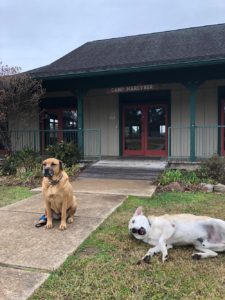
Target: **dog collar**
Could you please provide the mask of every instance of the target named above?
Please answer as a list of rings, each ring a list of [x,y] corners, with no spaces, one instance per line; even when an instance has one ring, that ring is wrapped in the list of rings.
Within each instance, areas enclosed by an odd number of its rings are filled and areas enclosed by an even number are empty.
[[[50,178],[48,178],[50,185],[54,185],[53,186],[58,184],[62,178],[63,176],[62,174],[61,177],[58,179],[54,180]]]

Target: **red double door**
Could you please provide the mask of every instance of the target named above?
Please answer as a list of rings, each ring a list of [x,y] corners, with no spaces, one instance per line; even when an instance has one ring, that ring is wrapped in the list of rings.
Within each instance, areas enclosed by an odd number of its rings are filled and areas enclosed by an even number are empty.
[[[168,114],[167,105],[161,104],[157,105],[141,104],[139,105],[128,105],[124,106],[123,111],[123,156],[167,156],[167,140]]]

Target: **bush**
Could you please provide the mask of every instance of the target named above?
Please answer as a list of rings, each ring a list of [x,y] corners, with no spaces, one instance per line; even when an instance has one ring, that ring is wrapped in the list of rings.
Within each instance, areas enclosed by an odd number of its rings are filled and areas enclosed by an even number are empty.
[[[78,162],[80,158],[80,154],[75,144],[71,143],[66,143],[63,141],[61,141],[61,142],[55,145],[51,145],[46,148],[45,154],[49,157],[54,157],[60,160],[64,163],[66,167],[70,167]]]
[[[72,177],[73,176],[77,176],[79,172],[80,168],[79,169],[79,165],[75,164],[77,165],[72,165],[71,167],[67,167],[64,169],[67,174],[67,175]]]
[[[169,170],[165,170],[162,175],[160,179],[160,184],[162,185],[166,185],[172,182],[180,181],[182,177],[182,174],[180,170],[173,170],[167,169]]]
[[[38,152],[32,151],[34,150],[27,148],[22,149],[24,150],[18,151],[16,152],[6,156],[1,167],[1,171],[2,175],[14,175],[18,173],[24,173],[29,172],[37,168],[37,164],[40,170],[40,168],[41,158]]]
[[[169,170],[165,170],[161,177],[159,181],[161,185],[167,185],[173,182],[178,182],[184,184],[199,184],[201,181],[200,177],[198,176],[196,172],[192,171],[177,170],[173,170],[167,169]]]
[[[204,161],[201,166],[198,172],[197,173],[199,177],[205,180],[210,180],[215,181],[220,183],[225,184],[225,158],[217,155],[213,155],[212,157]]]
[[[189,184],[187,183],[194,184],[199,184],[201,182],[201,178],[199,177],[195,171],[188,171],[190,172],[186,172],[184,175],[183,182]]]
[[[198,170],[194,171],[174,170],[165,170],[163,174],[161,176],[159,181],[161,185],[165,185],[169,184],[173,182],[177,182],[188,185],[189,184],[198,184],[201,182],[210,183],[214,183],[218,182],[224,184],[225,184],[225,157],[221,157],[217,155],[213,155],[212,157],[202,162],[201,166]]]

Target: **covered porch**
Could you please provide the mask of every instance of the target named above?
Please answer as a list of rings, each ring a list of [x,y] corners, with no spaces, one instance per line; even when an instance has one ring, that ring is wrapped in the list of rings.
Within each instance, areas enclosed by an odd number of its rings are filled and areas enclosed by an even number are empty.
[[[42,114],[38,112],[34,113],[31,120],[22,120],[17,124],[11,119],[7,133],[1,132],[1,148],[4,153],[4,135],[10,137],[11,151],[16,151],[26,148],[31,148],[42,153],[48,145],[53,145],[62,141],[76,144],[82,155],[82,159],[99,159],[103,157],[118,157],[125,158],[134,157],[162,158],[169,161],[186,161],[193,162],[200,161],[215,154],[224,155],[224,134],[225,120],[224,115],[225,79],[205,79],[205,80],[168,83],[158,82],[151,84],[138,84],[134,80],[134,85],[114,87],[117,83],[109,82],[109,87],[91,87],[84,92],[76,93],[72,96],[69,88],[52,93],[49,89],[49,84],[45,83],[48,88],[43,104],[46,100],[47,106],[42,105]],[[62,94],[68,95],[73,106],[69,107]],[[128,77],[124,77],[123,84],[127,84]],[[48,103],[54,103],[53,107]]]

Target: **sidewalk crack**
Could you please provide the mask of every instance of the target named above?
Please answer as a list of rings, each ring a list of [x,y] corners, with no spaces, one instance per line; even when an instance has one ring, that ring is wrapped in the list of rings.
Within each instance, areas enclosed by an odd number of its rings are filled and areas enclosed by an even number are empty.
[[[0,263],[0,267],[3,267],[8,268],[21,270],[25,271],[34,272],[41,273],[45,273],[49,274],[53,271],[52,270],[39,268],[31,267],[29,267],[17,265],[10,264]]]

